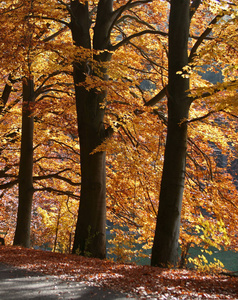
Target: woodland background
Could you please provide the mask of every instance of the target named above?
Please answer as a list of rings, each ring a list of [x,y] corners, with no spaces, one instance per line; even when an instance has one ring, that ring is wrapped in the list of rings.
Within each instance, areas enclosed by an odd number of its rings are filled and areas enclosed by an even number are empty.
[[[93,95],[90,110],[95,104],[104,115],[103,126],[108,134],[90,153],[91,157],[106,152],[106,181],[107,235],[111,237],[109,251],[117,261],[128,261],[149,255],[153,242],[157,216],[168,121],[167,97],[168,71],[168,18],[172,1],[67,1],[13,0],[0,2],[0,54],[1,60],[0,89],[1,93],[0,120],[0,229],[7,244],[17,243],[16,232],[18,202],[22,196],[19,188],[22,178],[19,169],[31,166],[29,153],[33,154],[32,169],[25,170],[30,177],[22,176],[29,185],[26,189],[32,203],[30,241],[32,247],[69,253],[73,247],[81,190],[81,165],[79,134],[80,121],[77,117],[75,101],[75,90]],[[237,261],[237,213],[238,165],[237,130],[238,104],[237,95],[238,41],[237,37],[238,21],[237,1],[190,1],[194,14],[191,20],[188,43],[189,57],[188,63],[177,75],[189,79],[189,97],[193,97],[188,118],[180,121],[188,126],[187,157],[179,242],[181,250],[180,264],[192,263],[202,270],[222,267],[218,260],[207,261],[203,251],[189,261],[188,253],[191,248],[198,246],[209,255],[210,249],[222,249],[234,251]],[[113,4],[113,12],[119,12],[110,29],[110,48],[96,48],[97,40],[92,47],[79,46],[73,36],[73,17],[79,7],[84,8],[87,4],[91,22],[89,33],[92,38],[97,36],[97,17],[100,13],[99,5]],[[83,69],[83,81],[75,83],[74,74],[79,68]],[[95,236],[88,227],[88,243]],[[24,141],[23,126],[27,126],[28,132]],[[110,18],[101,12],[103,18]],[[24,163],[19,162],[26,155]]]

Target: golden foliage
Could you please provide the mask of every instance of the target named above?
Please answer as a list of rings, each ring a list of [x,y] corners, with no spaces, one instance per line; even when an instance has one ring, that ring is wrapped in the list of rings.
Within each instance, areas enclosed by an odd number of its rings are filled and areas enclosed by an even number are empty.
[[[35,191],[33,217],[33,240],[35,244],[46,243],[54,244],[55,233],[59,228],[58,239],[65,252],[69,244],[68,234],[73,232],[75,221],[70,210],[76,215],[80,188],[80,165],[72,75],[72,61],[85,61],[94,66],[94,75],[87,75],[84,85],[87,89],[107,90],[107,101],[102,105],[106,112],[105,125],[114,129],[113,138],[107,139],[96,151],[107,151],[107,219],[121,228],[125,226],[129,228],[128,234],[118,229],[112,242],[117,250],[117,257],[123,260],[133,256],[133,244],[138,243],[146,249],[151,247],[153,238],[157,211],[166,134],[167,107],[165,99],[160,100],[154,108],[143,106],[148,101],[167,85],[168,68],[167,53],[168,46],[167,33],[169,7],[165,1],[155,1],[132,9],[123,13],[113,29],[111,35],[113,46],[125,38],[144,30],[156,30],[160,32],[138,36],[114,51],[111,62],[107,63],[109,81],[103,81],[100,77],[99,71],[102,66],[93,60],[94,50],[76,48],[73,44],[67,24],[69,19],[68,0],[64,4],[58,1],[18,1],[2,2],[0,9],[1,20],[0,27],[1,79],[0,83],[2,92],[10,74],[17,80],[29,74],[35,78],[36,101],[32,111],[35,117],[34,154],[34,185]],[[204,39],[188,67],[191,85],[190,95],[195,99],[190,112],[189,133],[186,180],[182,219],[181,242],[217,246],[226,246],[237,251],[237,170],[233,167],[237,160],[237,116],[238,112],[237,89],[238,50],[237,37],[237,2],[233,1],[236,5],[225,9],[225,17],[213,26],[211,35]],[[21,131],[21,85],[17,82],[8,101],[0,115],[1,130],[0,159],[1,175],[0,186],[12,180],[17,182],[19,155],[19,139]],[[203,1],[203,5],[199,9],[192,20],[191,29],[190,50],[194,47],[200,35],[205,31],[209,23],[222,8],[217,6],[217,2]],[[1,217],[8,220],[9,227],[14,227],[16,208],[16,184],[1,191]],[[203,73],[209,71],[222,72],[223,82],[213,84],[204,78]],[[92,22],[95,23],[97,1],[89,1],[89,6],[92,12]],[[128,1],[114,1],[115,10]],[[122,242],[130,248],[121,250],[119,246]],[[202,230],[203,235],[193,234],[197,229]],[[206,212],[201,218],[201,210]]]

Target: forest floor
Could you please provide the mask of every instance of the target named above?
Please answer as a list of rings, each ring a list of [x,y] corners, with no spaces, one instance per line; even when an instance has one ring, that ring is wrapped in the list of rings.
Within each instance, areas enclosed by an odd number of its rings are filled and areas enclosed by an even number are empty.
[[[169,299],[224,299],[238,299],[238,277],[229,276],[224,274],[202,273],[194,270],[180,269],[167,269],[154,267],[115,263],[108,260],[102,260],[66,254],[54,253],[47,251],[29,249],[25,249],[20,247],[0,246],[0,262],[23,269],[49,275],[57,276],[57,278],[70,282],[79,282],[88,286],[99,287],[119,292],[126,293],[129,297],[133,297],[141,299],[158,299],[162,300]]]

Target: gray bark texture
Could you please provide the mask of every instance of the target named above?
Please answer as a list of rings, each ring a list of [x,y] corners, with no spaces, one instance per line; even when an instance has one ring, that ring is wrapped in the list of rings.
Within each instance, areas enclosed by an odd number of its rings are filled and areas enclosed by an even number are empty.
[[[106,91],[99,92],[94,89],[87,91],[83,85],[78,85],[85,81],[86,74],[90,74],[100,76],[103,80],[107,80],[107,68],[103,67],[95,69],[93,65],[86,61],[74,61],[74,78],[76,97],[76,105],[78,124],[78,131],[80,143],[81,173],[81,192],[78,216],[72,253],[77,253],[81,255],[88,255],[93,257],[106,258],[106,188],[105,153],[104,151],[91,154],[94,149],[102,143],[106,136],[106,131],[104,127],[104,109],[100,106],[106,100]],[[89,33],[90,23],[88,8],[87,4],[81,4],[77,1],[71,1],[71,8],[72,12],[71,19],[71,28],[73,40],[76,46],[91,49],[91,42]],[[99,1],[96,22],[94,29],[94,33],[93,44],[94,50],[100,50],[109,49],[110,45],[110,27],[108,21],[112,12],[112,1]],[[98,55],[94,55],[94,61],[99,63],[109,61],[111,57],[110,53],[103,51]]]
[[[168,121],[167,136],[164,159],[164,165],[163,170],[156,228],[152,252],[151,265],[163,267],[176,266],[178,258],[178,243],[180,228],[181,211],[184,187],[187,140],[187,124],[182,122],[187,119],[191,102],[187,94],[189,87],[189,79],[177,74],[178,71],[183,71],[183,67],[188,64],[188,41],[190,22],[190,0],[170,0],[171,5],[169,21],[169,58],[168,107]]]
[[[30,247],[30,236],[31,216],[33,193],[34,192],[33,187],[33,139],[34,119],[32,115],[32,105],[34,101],[34,90],[33,79],[25,78],[23,80],[23,95],[22,118],[22,127],[21,146],[21,150],[19,172],[19,197],[16,229],[13,244],[18,245],[25,247]]]

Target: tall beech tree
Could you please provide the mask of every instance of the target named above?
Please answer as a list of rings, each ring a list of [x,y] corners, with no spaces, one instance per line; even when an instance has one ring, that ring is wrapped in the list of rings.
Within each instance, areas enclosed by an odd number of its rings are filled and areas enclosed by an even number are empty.
[[[33,187],[33,141],[34,123],[33,110],[32,112],[35,97],[34,90],[34,83],[33,78],[23,78],[23,92],[22,115],[22,128],[20,157],[19,176],[19,195],[18,204],[17,223],[14,240],[14,245],[20,245],[26,247],[30,247],[30,238],[31,218],[32,202],[34,190]]]
[[[100,94],[93,90],[89,92],[82,86],[78,84],[84,83],[86,78],[86,74],[89,74],[91,67],[87,61],[79,62],[75,62],[73,75],[75,84],[76,104],[78,120],[78,131],[80,143],[81,173],[81,190],[80,203],[73,247],[73,253],[78,252],[83,255],[88,251],[95,257],[105,258],[106,254],[106,234],[105,230],[106,216],[106,212],[105,159],[105,152],[99,152],[93,155],[90,154],[97,146],[101,144],[106,133],[103,124],[104,110],[100,107],[105,99],[104,92]],[[77,1],[71,1],[71,21],[72,35],[76,46],[91,49],[91,40],[89,31],[90,27],[90,20],[88,7],[88,3],[81,3]],[[99,41],[98,49],[103,50],[108,48],[109,39],[106,35],[111,33],[105,31],[101,34],[104,34],[102,41],[102,48]],[[110,54],[105,52],[105,61],[110,59]],[[101,25],[95,25],[95,37],[97,32],[96,28]],[[100,8],[98,7],[99,20],[100,18]],[[106,18],[108,12],[106,11]]]
[[[169,74],[168,81],[168,119],[167,136],[164,159],[164,163],[161,186],[158,215],[153,247],[152,252],[151,264],[155,266],[161,266],[176,265],[178,253],[178,241],[180,230],[180,224],[182,203],[184,186],[187,142],[187,124],[182,121],[188,119],[189,108],[191,103],[191,98],[188,97],[189,79],[177,72],[183,72],[183,68],[188,65],[188,42],[190,22],[190,0],[171,0],[170,4],[169,29],[169,52],[168,57],[169,65],[168,70]]]
[[[73,64],[73,74],[75,86],[76,102],[76,106],[78,121],[78,131],[80,142],[81,170],[81,195],[73,249],[73,253],[78,252],[83,255],[89,253],[94,257],[105,258],[106,254],[106,193],[105,150],[91,154],[104,140],[112,134],[112,129],[109,127],[105,130],[104,119],[107,92],[103,86],[98,89],[92,88],[88,91],[83,85],[88,74],[99,77],[102,81],[107,81],[108,77],[108,62],[111,60],[112,52],[130,40],[120,42],[112,46],[111,35],[114,26],[124,11],[136,6],[148,3],[151,0],[134,1],[136,2],[129,1],[125,4],[114,10],[113,9],[113,0],[100,0],[90,13],[89,11],[88,1],[78,2],[80,1],[70,1],[71,23],[71,28],[74,44],[85,49],[92,49],[93,57],[93,63],[88,60],[75,60]],[[90,35],[90,30],[92,23],[92,15],[96,8],[96,12],[93,36]]]
[[[55,71],[54,65],[51,69],[44,72],[43,68],[38,68],[39,64],[44,65],[46,59],[48,68],[50,60],[49,54],[44,47],[50,47],[52,41],[63,31],[51,23],[51,28],[48,23],[43,21],[37,22],[32,19],[33,13],[40,13],[37,6],[37,1],[31,0],[23,3],[20,1],[16,3],[6,3],[1,7],[2,21],[3,28],[8,28],[9,34],[2,32],[4,41],[9,45],[8,51],[4,51],[1,58],[4,63],[8,63],[8,68],[11,69],[13,75],[9,76],[2,95],[2,100],[3,104],[1,108],[2,117],[6,116],[11,109],[22,99],[21,114],[21,140],[19,170],[17,175],[15,170],[17,163],[13,163],[11,167],[5,167],[1,175],[8,177],[6,184],[3,184],[2,188],[18,185],[18,204],[17,221],[14,241],[14,245],[30,246],[30,233],[33,193],[40,190],[42,191],[48,189],[41,183],[52,175],[67,182],[73,182],[61,175],[64,171],[58,170],[49,174],[49,170],[42,171],[41,162],[35,163],[35,168],[41,169],[41,176],[33,176],[33,162],[39,161],[33,158],[33,143],[35,103],[36,98],[38,97],[38,120],[43,114],[39,102],[44,102],[47,93],[48,100],[52,97],[57,84],[52,84],[54,77],[60,74],[60,70]],[[12,84],[17,81],[12,78],[14,75],[22,84],[22,93],[18,92],[19,101],[14,101],[6,108],[6,102],[8,101],[12,88]],[[73,83],[65,83],[61,85],[60,79],[57,83],[58,88],[57,93],[62,96],[62,93],[67,95],[68,87]],[[36,146],[37,152],[41,145],[39,137],[36,141],[40,143]],[[34,82],[33,80],[34,74],[36,79],[36,87],[34,92]],[[15,42],[20,47],[9,47]],[[10,131],[10,135],[14,137],[18,134]],[[43,104],[45,114],[48,109]],[[65,66],[63,71],[67,73],[67,66]],[[35,189],[32,181],[37,182]],[[8,21],[11,20],[11,25],[7,26]],[[15,54],[16,60],[11,60]],[[20,90],[19,85],[14,90]],[[6,175],[9,170],[11,174]],[[66,90],[61,89],[62,85]],[[19,125],[15,123],[15,128]],[[14,140],[10,140],[13,145]],[[17,160],[17,154],[14,159]],[[68,191],[67,196],[71,192]],[[41,53],[44,52],[44,57]],[[37,65],[37,68],[33,67]],[[12,147],[10,146],[10,152]]]
[[[168,117],[167,134],[164,158],[164,162],[159,200],[159,206],[155,233],[152,251],[151,265],[165,267],[172,266],[176,266],[178,261],[178,243],[180,231],[180,225],[186,168],[186,163],[187,143],[188,139],[187,134],[187,123],[190,107],[192,103],[198,96],[193,97],[188,94],[189,90],[189,76],[186,69],[193,60],[196,55],[197,50],[204,40],[212,32],[212,25],[216,24],[224,14],[222,10],[211,22],[194,45],[189,53],[188,41],[190,28],[190,23],[191,19],[202,2],[199,0],[194,0],[190,6],[190,0],[170,0],[169,32],[168,71],[168,84],[167,88],[168,94]],[[200,97],[205,97],[217,91],[215,87],[211,93],[204,92]],[[229,86],[230,82],[225,84]]]
[[[1,12],[2,21],[0,34],[3,42],[0,46],[2,66],[1,78],[2,102],[1,115],[0,174],[1,224],[3,219],[12,228],[7,237],[7,242],[11,242],[15,225],[15,213],[17,206],[18,167],[20,150],[18,134],[21,130],[22,88],[19,83],[15,83],[7,104],[12,78],[6,79],[12,73],[13,79],[26,77],[26,58],[31,58],[31,70],[35,80],[34,173],[33,180],[35,196],[33,201],[32,240],[34,245],[50,244],[58,249],[70,250],[72,234],[76,221],[80,188],[80,149],[82,166],[82,192],[74,248],[75,253],[105,257],[105,149],[107,154],[107,218],[115,224],[129,227],[127,232],[117,228],[113,243],[119,258],[134,256],[133,244],[137,242],[148,249],[152,246],[163,164],[166,130],[168,122],[165,95],[169,95],[167,55],[168,37],[168,16],[170,8],[167,1],[69,1],[47,0],[43,5],[41,0],[23,1],[4,2]],[[179,133],[184,140],[181,144],[181,151],[173,165],[180,159],[184,162],[183,149],[187,146],[186,177],[183,203],[180,242],[185,250],[192,244],[204,245],[203,236],[212,228],[212,242],[206,237],[206,245],[226,245],[228,233],[235,250],[237,216],[235,212],[237,191],[225,170],[216,166],[213,144],[232,161],[234,155],[228,145],[236,140],[235,131],[236,125],[231,119],[236,113],[232,108],[236,103],[235,86],[233,80],[237,63],[234,58],[236,17],[226,23],[215,10],[211,12],[210,3],[203,1],[197,12],[200,1],[192,1],[190,8],[190,18],[196,13],[191,23],[189,44],[190,82],[194,102],[191,108],[186,93],[181,92],[188,82],[180,74],[170,73],[171,93],[174,98],[169,99],[169,132],[176,134],[168,137],[167,147],[178,142],[173,140]],[[214,64],[217,69],[221,69],[220,62],[228,82],[212,87],[193,71],[194,66]],[[23,37],[22,27],[27,28],[26,21],[34,28],[32,50],[29,54],[29,40]],[[75,84],[80,147],[77,138],[77,126],[74,91]],[[194,228],[205,228],[204,235],[194,235]],[[218,125],[217,118],[228,121],[231,127]],[[182,65],[168,67],[175,72],[183,72]],[[166,250],[176,246],[176,241],[168,245],[168,239],[164,238]],[[180,177],[175,182],[183,183],[183,162]],[[165,164],[166,177],[171,170],[170,164]],[[204,207],[210,215],[200,216]],[[186,142],[187,124],[189,132],[188,146]],[[175,190],[180,198],[183,188]],[[161,194],[165,199],[167,194],[165,188]],[[179,218],[174,218],[174,223],[177,228]],[[114,139],[106,139],[114,131]],[[190,106],[190,120],[186,117]],[[164,183],[173,184],[167,178]],[[73,68],[74,84],[71,78]],[[230,112],[230,119],[224,118]],[[172,216],[174,212],[169,201]],[[167,158],[172,152],[167,151]],[[178,79],[179,85],[173,83]],[[201,100],[204,95],[209,97]]]

